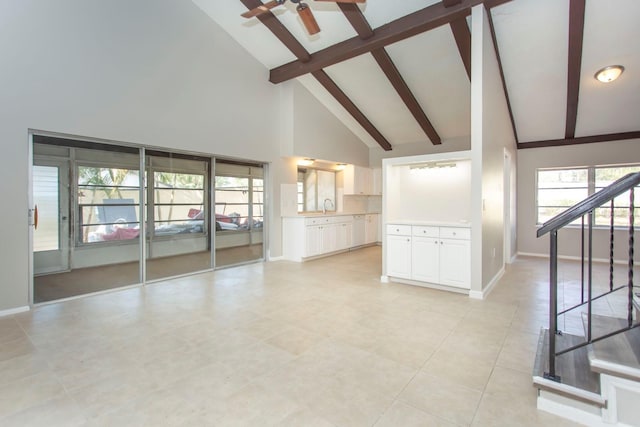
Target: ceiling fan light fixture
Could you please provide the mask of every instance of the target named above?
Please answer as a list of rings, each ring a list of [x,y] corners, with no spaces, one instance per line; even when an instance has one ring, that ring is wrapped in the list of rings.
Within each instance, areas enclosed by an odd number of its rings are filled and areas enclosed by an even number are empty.
[[[612,65],[603,68],[597,71],[594,77],[600,82],[607,83],[611,82],[615,80],[623,73],[624,69],[623,65]]]
[[[299,2],[296,9],[309,35],[313,35],[320,32],[320,28],[309,6],[305,3]]]

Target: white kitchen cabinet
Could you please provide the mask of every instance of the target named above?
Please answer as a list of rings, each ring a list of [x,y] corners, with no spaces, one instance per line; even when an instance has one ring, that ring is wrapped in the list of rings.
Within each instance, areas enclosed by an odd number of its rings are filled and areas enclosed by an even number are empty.
[[[403,225],[388,225],[387,228],[386,250],[387,268],[387,274],[394,277],[410,279],[412,272],[411,241],[411,227]]]
[[[366,243],[366,220],[365,215],[353,215],[353,238],[352,243],[354,247],[361,246]]]
[[[323,236],[322,234],[323,230],[321,225],[316,225],[314,226],[309,226],[305,227],[305,248],[304,255],[308,257],[318,255],[322,253],[323,245]]]
[[[353,215],[336,215],[334,216],[294,217],[287,217],[283,219],[283,257],[290,260],[297,261],[350,249],[352,245],[352,237]]]
[[[344,195],[372,195],[372,170],[369,168],[352,165],[347,165],[343,171],[343,183]]]
[[[440,250],[439,227],[421,226],[412,226],[412,278],[415,280],[434,283],[438,283],[440,277],[439,268]]]
[[[470,228],[449,227],[396,224],[387,225],[385,254],[386,258],[386,276],[412,280],[417,284],[428,283],[466,289],[470,289]]]
[[[377,214],[365,214],[365,244],[373,244],[378,241],[379,215]]]
[[[441,239],[440,248],[440,283],[445,285],[466,288],[470,287],[470,240]]]
[[[335,251],[348,249],[355,245],[352,244],[352,232],[353,222],[342,222],[333,225],[334,229],[331,233],[335,236],[335,247],[332,249]]]

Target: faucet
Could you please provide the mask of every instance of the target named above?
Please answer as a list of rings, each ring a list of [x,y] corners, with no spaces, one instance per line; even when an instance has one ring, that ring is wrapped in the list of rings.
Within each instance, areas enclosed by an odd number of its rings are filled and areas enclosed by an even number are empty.
[[[335,207],[331,199],[327,198],[323,201],[323,214],[326,214],[327,208],[327,202],[329,202],[329,204],[332,210],[336,208]]]

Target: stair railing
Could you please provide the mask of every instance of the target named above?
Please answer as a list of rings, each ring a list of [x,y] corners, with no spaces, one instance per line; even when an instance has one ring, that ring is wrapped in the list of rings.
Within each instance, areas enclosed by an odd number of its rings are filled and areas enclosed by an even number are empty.
[[[640,326],[633,318],[634,308],[634,257],[635,187],[640,184],[640,172],[628,174],[548,221],[537,232],[537,238],[550,233],[550,294],[548,347],[549,351],[548,372],[544,372],[544,377],[559,382],[560,378],[556,373],[556,357],[592,343]],[[558,231],[579,219],[581,220],[581,258],[582,262],[580,303],[558,313]],[[596,296],[593,295],[593,239],[594,213],[597,208],[605,207],[607,204],[611,210],[611,217],[609,239],[609,291]],[[627,293],[627,323],[625,327],[594,338],[592,334],[592,306],[594,301],[626,287]],[[627,284],[618,287],[614,287],[614,209],[621,209],[615,207],[615,198],[627,192],[629,193],[629,208],[628,269]],[[586,336],[584,342],[559,351],[556,350],[556,336],[563,334],[558,328],[558,317],[584,305],[587,306]],[[585,240],[585,217],[587,235]],[[587,272],[585,272],[585,256]],[[585,298],[585,284],[587,293]],[[585,255],[585,242],[587,247]]]

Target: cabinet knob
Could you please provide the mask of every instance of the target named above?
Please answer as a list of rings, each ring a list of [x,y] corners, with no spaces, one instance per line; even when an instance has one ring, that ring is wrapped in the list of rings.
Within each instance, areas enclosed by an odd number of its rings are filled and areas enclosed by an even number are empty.
[[[455,236],[456,234],[456,232],[451,233]]]
[[[396,232],[399,232],[399,229],[396,229]]]
[[[440,244],[442,245],[443,243],[441,240]]]
[[[410,239],[407,239],[407,242],[410,242]]]
[[[435,244],[439,244],[438,243],[437,239],[436,241],[434,241]]]

